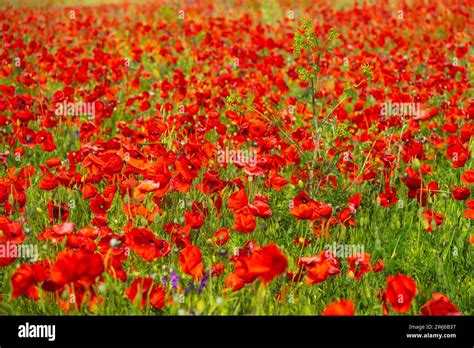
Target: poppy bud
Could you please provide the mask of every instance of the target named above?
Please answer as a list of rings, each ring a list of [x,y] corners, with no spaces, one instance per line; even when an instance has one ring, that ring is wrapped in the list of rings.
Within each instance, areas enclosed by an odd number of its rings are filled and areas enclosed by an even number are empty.
[[[98,287],[98,289],[101,294],[105,294],[107,289],[107,287],[105,283],[101,283]]]
[[[116,248],[120,247],[121,243],[118,239],[115,238],[111,238],[110,242],[109,243],[112,248]]]
[[[412,162],[412,166],[414,170],[415,169],[417,172],[420,168],[421,164],[418,158],[414,158]]]

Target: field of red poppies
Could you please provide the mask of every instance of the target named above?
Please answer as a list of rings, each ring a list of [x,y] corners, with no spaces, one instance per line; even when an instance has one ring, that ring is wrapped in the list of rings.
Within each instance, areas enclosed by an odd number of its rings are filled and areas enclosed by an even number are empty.
[[[472,89],[472,11],[467,0],[422,1],[162,1],[125,2],[79,1],[64,5],[54,1],[22,4],[10,1],[1,5],[0,98],[0,314],[15,315],[130,315],[472,315],[474,306],[473,259],[474,227],[473,163],[474,107]]]

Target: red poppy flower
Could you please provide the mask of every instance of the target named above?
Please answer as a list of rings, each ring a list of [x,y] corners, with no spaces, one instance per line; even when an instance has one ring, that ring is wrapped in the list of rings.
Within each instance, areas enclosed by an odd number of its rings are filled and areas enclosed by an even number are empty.
[[[47,207],[48,209],[48,215],[50,219],[51,223],[52,221],[60,219],[61,221],[62,222],[66,222],[69,216],[69,206],[65,203],[61,204],[61,206],[56,205],[54,201],[48,201]]]
[[[214,263],[211,269],[211,272],[212,276],[216,277],[220,277],[223,274],[224,270],[225,267],[224,267],[223,263]]]
[[[96,278],[100,276],[104,270],[104,264],[101,256],[97,254],[91,254],[83,250],[76,251],[64,251],[59,253],[56,261],[51,269],[50,279],[53,284],[60,286],[70,283],[78,283],[87,286],[95,282]]]
[[[300,220],[305,219],[313,219],[319,217],[315,210],[316,206],[316,202],[310,198],[306,192],[303,191],[297,195],[292,201],[290,205],[290,214]]]
[[[425,303],[421,309],[421,316],[440,316],[457,315],[461,315],[456,306],[450,302],[447,296],[443,294],[437,293],[432,293],[432,299]]]
[[[470,219],[474,219],[474,200],[469,200],[466,204],[466,205],[468,209],[464,211],[464,215],[465,217]]]
[[[16,248],[20,245],[12,242],[0,242],[0,267],[5,267],[10,265],[15,262],[17,258],[15,253],[17,250]]]
[[[243,233],[249,233],[253,232],[256,226],[256,221],[254,215],[248,206],[246,206],[239,210],[234,212],[233,216],[234,216],[235,221],[232,227],[237,231]]]
[[[39,188],[43,190],[52,190],[56,188],[59,184],[57,177],[51,174],[49,174],[41,180],[39,184]]]
[[[37,142],[41,145],[41,149],[44,151],[49,152],[56,150],[56,146],[54,142],[53,136],[48,132],[44,130],[40,130],[36,135]]]
[[[193,245],[189,245],[180,251],[179,256],[179,260],[180,266],[182,271],[187,274],[193,276],[193,278],[197,280],[201,279],[204,273],[204,267],[202,261],[202,254],[201,250],[197,247]]]
[[[378,259],[372,269],[373,272],[376,273],[383,271],[385,267],[383,261],[380,259]]]
[[[234,273],[230,273],[226,278],[224,282],[225,284],[225,288],[229,288],[233,290],[233,291],[237,291],[243,288],[245,284],[245,282]]]
[[[133,228],[125,234],[126,238],[126,244],[140,257],[149,262],[151,262],[157,258],[161,258],[166,256],[171,252],[171,247],[167,241],[158,239],[153,233],[153,232],[145,228]]]
[[[354,302],[351,300],[341,300],[333,302],[326,306],[322,313],[323,316],[353,316],[355,312],[354,307]]]
[[[352,209],[356,209],[360,206],[361,202],[361,195],[360,193],[356,193],[348,199],[348,206]]]
[[[152,307],[156,309],[160,309],[164,308],[167,301],[169,302],[170,300],[166,298],[166,289],[162,285],[158,285],[153,282],[152,278],[138,278],[133,281],[130,287],[125,290],[125,294],[130,301],[135,302],[138,298],[140,301],[140,307],[143,309],[148,301]]]
[[[213,245],[221,246],[227,243],[229,239],[229,233],[227,228],[222,228],[215,232],[210,240]]]
[[[65,223],[53,225],[50,229],[45,228],[38,236],[40,240],[46,240],[55,241],[55,243],[62,243],[63,239],[68,235],[72,234],[75,228],[75,224],[71,222],[65,222]]]
[[[57,167],[61,166],[62,163],[60,158],[56,157],[55,158],[51,158],[44,163],[50,168]]]
[[[235,257],[233,261],[235,265],[235,275],[241,279],[246,283],[252,283],[255,279],[260,278],[264,284],[270,282],[271,280],[285,271],[287,266],[287,259],[284,254],[280,251],[276,245],[272,244],[269,244],[262,248],[255,248],[248,256],[244,255]]]
[[[194,203],[193,202],[192,210],[191,212],[187,210],[184,215],[185,221],[187,225],[194,229],[198,229],[204,224],[204,220],[207,214],[207,212],[205,208],[199,206]]]
[[[306,284],[317,284],[327,280],[330,274],[329,271],[330,267],[329,263],[325,262],[320,262],[322,263],[316,263],[311,266],[306,268],[306,272],[307,277]]]
[[[379,204],[383,207],[387,208],[398,202],[397,191],[395,187],[391,187],[389,182],[388,184],[388,181],[385,185],[385,189],[384,193],[379,194],[378,199]]]
[[[0,241],[7,241],[12,243],[16,243],[18,244],[23,242],[27,235],[23,233],[23,229],[21,225],[18,221],[11,221],[7,218],[0,217],[0,230],[1,234],[0,237]]]
[[[91,184],[89,183],[83,187],[82,192],[83,196],[85,200],[89,199],[95,196],[98,192],[97,188]]]
[[[150,180],[145,180],[147,181],[142,181],[139,185],[135,187],[133,196],[140,201],[143,201],[145,197],[146,193],[153,192],[154,192],[160,189],[161,185],[158,181],[158,183]]]
[[[88,237],[77,234],[72,234],[67,237],[66,246],[68,249],[77,250],[81,250],[81,249],[90,253],[94,252],[96,248],[96,245],[92,239]]]
[[[186,181],[191,181],[197,177],[200,166],[201,163],[196,159],[191,160],[183,157],[177,160],[176,159],[175,165],[177,170],[182,176]]]
[[[199,184],[195,186],[203,192],[203,193],[208,194],[216,193],[223,189],[226,185],[225,181],[220,179],[219,176],[220,175],[218,171],[213,170],[209,170],[204,174],[204,178],[202,184]]]
[[[353,218],[354,214],[354,212],[348,207],[343,209],[338,213],[338,221],[342,224],[346,226],[352,225],[350,226],[356,226],[356,222]]]
[[[434,228],[439,227],[442,223],[444,219],[443,215],[434,211],[430,209],[431,210],[427,210],[423,211],[423,215],[427,222],[427,229],[426,227],[427,232],[433,232]]]
[[[104,172],[108,175],[112,175],[121,171],[124,163],[121,157],[116,154],[107,154],[101,157],[105,164],[103,168]]]
[[[17,298],[20,296],[25,295],[38,301],[39,297],[37,287],[40,283],[45,281],[48,277],[48,272],[43,263],[38,262],[34,264],[30,264],[26,263],[21,266],[12,274],[11,278],[11,282],[13,290],[12,298]]]
[[[337,258],[330,250],[326,250],[317,255],[310,257],[305,257],[299,258],[296,262],[297,266],[306,268],[306,284],[317,284],[327,280],[329,276],[335,276],[340,274],[340,268],[339,263]]]
[[[345,258],[349,262],[349,266],[348,273],[350,272],[354,275],[354,279],[357,280],[361,278],[365,273],[369,272],[372,268],[370,261],[371,256],[369,253],[365,253],[362,255],[355,255]]]
[[[452,161],[453,168],[460,168],[464,166],[467,161],[471,156],[468,150],[465,146],[461,144],[458,138],[456,138],[456,140],[451,143],[448,147],[446,151],[446,158],[451,159]],[[448,139],[448,144],[449,142],[449,137]]]
[[[23,144],[30,148],[32,148],[36,145],[37,141],[36,135],[35,131],[29,128],[25,127],[21,127],[19,128],[18,129],[17,136],[19,141]]]
[[[461,181],[466,184],[474,184],[474,169],[468,169],[470,170],[466,170],[461,176]]]
[[[470,189],[465,187],[462,187],[454,186],[452,194],[452,198],[456,200],[464,200],[468,199],[471,193]]]
[[[240,189],[240,190],[236,192],[229,196],[228,201],[228,208],[231,210],[237,211],[247,206],[248,202],[248,197],[244,189]]]
[[[275,190],[278,191],[282,190],[284,186],[288,184],[289,182],[288,180],[283,177],[279,175],[275,174],[276,175],[272,175],[265,183],[266,187],[270,187]]]
[[[4,204],[5,202],[8,198],[9,194],[9,190],[7,186],[1,183],[0,184],[0,204]]]
[[[387,287],[385,291],[386,298],[389,302],[395,311],[401,313],[407,313],[409,310],[412,302],[417,292],[417,288],[415,282],[409,277],[405,275],[397,274],[399,275],[391,276],[387,277]]]
[[[96,194],[90,201],[90,210],[96,214],[105,214],[108,209],[110,209],[111,203],[106,200],[105,200],[103,196],[99,194]]]
[[[265,196],[257,194],[254,200],[253,204],[249,205],[250,210],[251,210],[254,215],[254,216],[259,217],[264,219],[268,218],[272,216],[272,211],[268,203],[269,199]]]
[[[186,180],[185,178],[180,175],[178,175],[171,180],[171,185],[172,189],[176,190],[176,191],[185,193],[189,191],[192,185],[192,183],[190,180]]]

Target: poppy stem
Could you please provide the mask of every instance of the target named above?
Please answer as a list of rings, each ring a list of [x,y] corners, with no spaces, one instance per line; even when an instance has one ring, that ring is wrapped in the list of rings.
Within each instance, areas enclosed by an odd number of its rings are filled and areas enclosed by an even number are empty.
[[[317,159],[319,154],[319,134],[318,115],[317,115],[315,99],[317,79],[317,74],[319,70],[320,60],[321,54],[318,54],[318,57],[316,65],[316,74],[311,77],[311,101],[313,116],[313,120],[315,129],[314,142],[315,147],[313,152],[313,156],[310,173],[309,191],[312,192],[314,173],[315,168]]]

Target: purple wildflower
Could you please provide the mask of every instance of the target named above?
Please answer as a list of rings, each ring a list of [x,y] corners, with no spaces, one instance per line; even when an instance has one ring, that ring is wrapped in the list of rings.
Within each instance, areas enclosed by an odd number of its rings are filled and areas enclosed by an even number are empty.
[[[177,291],[178,288],[179,278],[177,274],[174,270],[171,270],[170,273],[170,280],[173,290]]]
[[[207,273],[206,271],[201,281],[200,286],[198,291],[199,295],[204,289],[206,285],[209,278],[211,272],[209,270]]]
[[[185,294],[186,296],[191,292],[194,290],[194,283],[191,279],[188,284],[188,286],[185,290]]]

